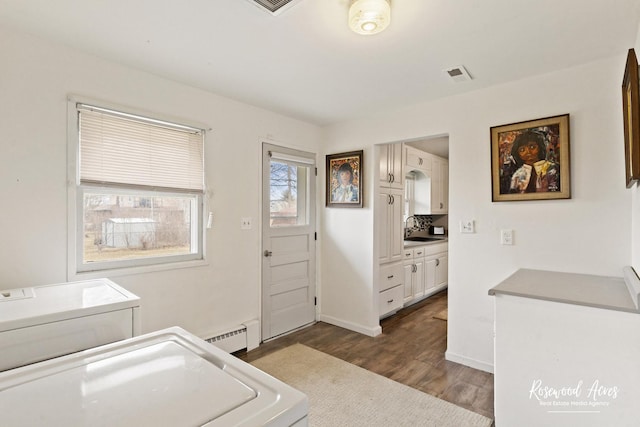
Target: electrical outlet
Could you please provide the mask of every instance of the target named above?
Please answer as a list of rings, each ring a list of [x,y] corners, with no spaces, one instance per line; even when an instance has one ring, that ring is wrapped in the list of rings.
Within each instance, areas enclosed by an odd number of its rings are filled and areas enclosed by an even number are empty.
[[[513,245],[513,230],[511,229],[502,229],[501,232],[501,244],[504,245]]]
[[[245,218],[241,218],[241,229],[251,229],[252,227],[252,221],[250,217],[243,217]]]
[[[463,220],[461,221],[460,222],[460,232],[463,233],[475,233],[475,225],[473,220]]]

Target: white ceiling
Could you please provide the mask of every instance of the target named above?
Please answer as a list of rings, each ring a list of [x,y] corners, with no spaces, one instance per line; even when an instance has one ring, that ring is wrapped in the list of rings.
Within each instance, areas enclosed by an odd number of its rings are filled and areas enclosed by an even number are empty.
[[[0,25],[32,33],[108,59],[248,103],[321,125],[352,119],[433,99],[569,67],[625,52],[635,44],[640,10],[639,0],[392,0],[392,24],[385,32],[372,36],[359,36],[347,28],[348,0],[300,0],[281,14],[274,16],[246,0],[0,0]],[[474,79],[470,82],[453,83],[442,70],[463,64]]]

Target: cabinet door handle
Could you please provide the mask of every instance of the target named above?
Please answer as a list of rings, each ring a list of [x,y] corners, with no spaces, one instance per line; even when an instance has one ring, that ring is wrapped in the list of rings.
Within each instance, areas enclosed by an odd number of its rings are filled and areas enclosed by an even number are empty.
[[[390,174],[391,180],[389,181],[393,183],[394,181],[395,183],[395,178],[394,174]]]
[[[391,195],[391,204],[394,204],[395,202],[395,196],[393,195]]]
[[[389,183],[393,182],[392,176],[394,176],[390,173],[388,173],[388,181]]]
[[[264,256],[267,257],[271,257],[272,255],[272,251],[266,250],[264,252]]]
[[[394,300],[395,299],[391,299],[387,301],[388,304],[392,303]]]
[[[423,159],[421,158],[419,158],[419,165],[423,165]]]
[[[440,260],[438,259],[436,259],[436,266],[439,266],[440,264]]]
[[[443,204],[441,201],[440,206],[441,210],[443,208]]]
[[[388,278],[389,280],[393,278],[394,276],[395,275],[393,275],[387,276],[387,280]]]

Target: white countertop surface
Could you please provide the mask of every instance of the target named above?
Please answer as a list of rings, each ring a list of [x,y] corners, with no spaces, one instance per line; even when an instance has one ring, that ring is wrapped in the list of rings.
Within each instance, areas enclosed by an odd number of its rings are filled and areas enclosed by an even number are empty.
[[[447,243],[449,238],[445,237],[429,236],[431,237],[438,238],[438,240],[436,241],[414,241],[404,240],[404,246],[405,248],[418,246],[435,245],[433,244]]]
[[[489,290],[489,295],[507,295],[551,301],[627,312],[640,313],[640,311],[636,305],[624,278],[600,276],[526,269],[520,269],[496,286]]]

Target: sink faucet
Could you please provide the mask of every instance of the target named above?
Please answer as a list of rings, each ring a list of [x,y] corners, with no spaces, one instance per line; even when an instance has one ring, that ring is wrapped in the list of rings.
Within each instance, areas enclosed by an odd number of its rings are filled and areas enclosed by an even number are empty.
[[[405,221],[404,232],[405,236],[403,237],[409,237],[412,233],[416,227],[415,225],[416,221],[416,217],[414,215],[408,216]],[[413,223],[410,229],[408,225],[410,218],[413,222]]]

